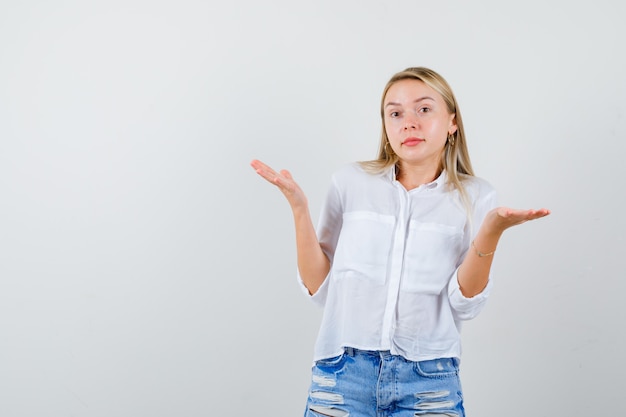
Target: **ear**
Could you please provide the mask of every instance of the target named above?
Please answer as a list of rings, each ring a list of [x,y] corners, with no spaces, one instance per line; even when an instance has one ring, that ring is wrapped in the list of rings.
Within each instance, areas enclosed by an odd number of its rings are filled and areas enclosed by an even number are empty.
[[[458,128],[456,122],[456,114],[452,114],[450,118],[450,124],[448,130],[448,134],[450,135],[455,134]]]

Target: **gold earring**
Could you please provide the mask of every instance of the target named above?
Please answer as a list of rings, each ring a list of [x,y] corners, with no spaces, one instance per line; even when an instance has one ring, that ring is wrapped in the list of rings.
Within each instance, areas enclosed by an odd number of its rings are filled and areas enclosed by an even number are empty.
[[[449,133],[447,138],[450,145],[450,146],[454,146],[455,142],[455,138],[453,134]]]
[[[393,149],[392,149],[389,141],[386,141],[384,147],[385,152],[389,155],[393,155]]]

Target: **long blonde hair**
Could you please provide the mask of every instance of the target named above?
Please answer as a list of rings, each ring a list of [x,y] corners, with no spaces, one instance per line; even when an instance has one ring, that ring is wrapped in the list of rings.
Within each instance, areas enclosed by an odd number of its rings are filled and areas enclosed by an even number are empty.
[[[446,104],[448,112],[455,115],[456,131],[448,137],[440,163],[440,169],[445,170],[447,174],[447,186],[459,192],[464,207],[469,215],[471,211],[471,202],[462,182],[464,178],[474,175],[467,147],[461,114],[456,99],[450,86],[442,76],[433,70],[423,67],[411,67],[393,75],[384,88],[381,100],[381,110],[382,130],[378,156],[375,160],[359,162],[363,169],[372,174],[378,174],[393,166],[398,167],[399,158],[392,150],[387,136],[384,115],[384,101],[389,88],[399,81],[408,79],[421,81],[439,93]]]

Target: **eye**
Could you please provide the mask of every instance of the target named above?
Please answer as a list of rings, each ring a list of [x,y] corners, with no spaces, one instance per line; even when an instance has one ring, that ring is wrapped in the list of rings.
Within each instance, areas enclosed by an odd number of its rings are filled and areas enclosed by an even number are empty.
[[[389,113],[389,115],[391,118],[395,118],[399,116],[400,113],[397,111],[393,111]]]
[[[427,113],[431,111],[432,110],[428,107],[423,107],[418,110],[418,113]]]

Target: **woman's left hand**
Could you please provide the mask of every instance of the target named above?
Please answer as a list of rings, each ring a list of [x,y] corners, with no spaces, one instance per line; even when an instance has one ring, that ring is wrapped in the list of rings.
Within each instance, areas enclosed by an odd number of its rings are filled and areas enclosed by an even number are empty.
[[[513,226],[521,224],[530,220],[538,219],[546,216],[550,214],[549,210],[544,208],[536,210],[532,209],[525,210],[508,208],[509,207],[499,207],[490,211],[487,215],[482,225],[488,225],[490,230],[495,233],[501,233],[505,230]]]
[[[466,297],[470,298],[481,292],[487,286],[492,260],[499,240],[503,232],[509,228],[526,222],[544,217],[550,214],[549,210],[544,208],[536,210],[532,209],[526,210],[514,209],[506,207],[498,207],[488,212],[477,234],[471,244],[473,248],[469,253],[474,255],[466,257],[460,267],[457,275],[461,293]]]

